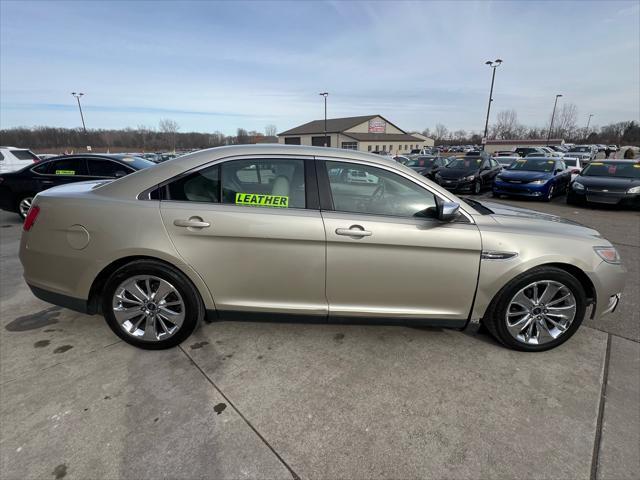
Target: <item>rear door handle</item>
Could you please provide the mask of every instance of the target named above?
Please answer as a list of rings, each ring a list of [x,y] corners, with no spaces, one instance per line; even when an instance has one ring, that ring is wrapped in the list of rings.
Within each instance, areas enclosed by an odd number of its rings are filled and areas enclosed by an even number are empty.
[[[42,182],[41,180],[42,184],[52,184],[55,182],[51,180],[42,180]]]
[[[210,226],[210,223],[204,221],[198,217],[192,217],[187,220],[183,219],[178,219],[174,220],[173,224],[178,227],[193,228],[206,228]]]
[[[337,228],[335,232],[337,235],[355,237],[362,237],[371,236],[373,232],[365,230],[362,226],[358,225],[353,225],[348,228]]]

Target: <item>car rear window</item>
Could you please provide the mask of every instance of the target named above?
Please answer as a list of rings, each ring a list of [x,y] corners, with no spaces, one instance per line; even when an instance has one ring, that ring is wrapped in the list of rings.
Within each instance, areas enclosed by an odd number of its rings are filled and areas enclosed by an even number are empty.
[[[11,150],[10,153],[20,160],[26,160],[39,161],[40,159],[35,154],[28,150]]]

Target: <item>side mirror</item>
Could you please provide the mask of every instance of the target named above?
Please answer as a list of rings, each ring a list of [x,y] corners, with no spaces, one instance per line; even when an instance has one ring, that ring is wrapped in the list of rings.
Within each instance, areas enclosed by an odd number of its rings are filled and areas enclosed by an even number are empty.
[[[556,169],[554,172],[554,174],[558,174],[562,172],[564,170],[560,169]]]
[[[454,202],[444,202],[438,199],[437,200],[437,218],[442,221],[447,222],[453,221],[458,217],[459,213],[459,204]]]

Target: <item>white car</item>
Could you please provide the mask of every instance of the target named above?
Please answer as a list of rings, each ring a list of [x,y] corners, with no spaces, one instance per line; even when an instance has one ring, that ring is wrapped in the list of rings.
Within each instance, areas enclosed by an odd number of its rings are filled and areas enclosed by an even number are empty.
[[[0,173],[6,173],[19,170],[41,160],[34,153],[27,149],[5,146],[0,147]]]
[[[582,170],[586,165],[584,161],[577,157],[566,156],[562,159],[566,166],[571,172],[571,182],[580,174]]]
[[[59,154],[37,154],[37,155],[41,161],[43,160],[47,160],[59,156]]]

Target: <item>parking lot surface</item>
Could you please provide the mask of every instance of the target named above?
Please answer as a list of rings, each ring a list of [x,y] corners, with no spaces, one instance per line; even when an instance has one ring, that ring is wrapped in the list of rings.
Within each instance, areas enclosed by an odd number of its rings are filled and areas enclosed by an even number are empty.
[[[586,323],[570,341],[547,353],[525,354],[504,349],[485,333],[427,328],[251,322],[219,322],[203,325],[181,347],[163,351],[143,351],[125,344],[112,334],[101,317],[83,315],[38,301],[25,286],[17,254],[21,228],[16,216],[0,213],[0,423],[0,475],[3,479],[36,478],[473,478],[632,479],[640,469],[640,317],[640,212],[566,206],[562,197],[548,204],[531,201],[495,200],[564,216],[595,228],[616,245],[630,274],[621,305],[613,315]]]

